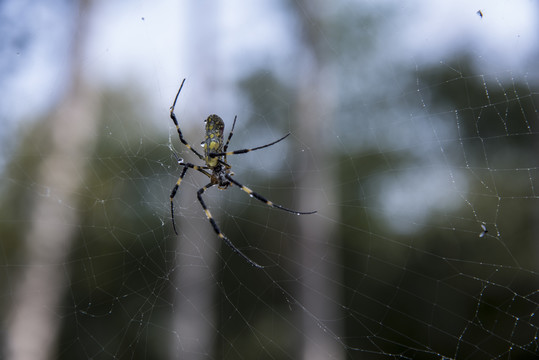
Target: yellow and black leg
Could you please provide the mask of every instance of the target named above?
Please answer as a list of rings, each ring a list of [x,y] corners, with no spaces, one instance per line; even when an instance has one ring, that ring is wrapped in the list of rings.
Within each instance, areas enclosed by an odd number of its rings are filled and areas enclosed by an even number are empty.
[[[190,150],[194,153],[196,154],[199,159],[204,160],[204,157],[199,153],[189,144],[187,142],[184,138],[180,128],[175,114],[174,111],[177,100],[182,89],[185,81],[185,79],[184,78],[175,98],[173,104],[170,109],[170,117],[174,123],[178,133],[181,142]]]
[[[231,155],[242,154],[253,151],[265,148],[273,145],[283,140],[291,134],[289,133],[277,140],[267,144],[253,148],[236,150],[234,151],[226,152],[227,147],[224,148],[225,152],[217,153],[210,153],[209,155],[211,158],[225,156],[225,160],[227,155]],[[233,135],[231,134],[230,133],[229,138]],[[228,140],[227,142],[226,146],[227,144],[228,146]]]
[[[253,261],[242,252],[236,247],[232,243],[222,232],[213,218],[202,197],[203,193],[209,188],[215,184],[209,183],[197,191],[197,197],[205,213],[215,232],[218,236],[221,239],[237,254],[244,258],[249,264],[257,268],[265,268]]]
[[[269,206],[285,211],[295,214],[299,215],[316,213],[316,211],[304,212],[289,209],[282,206],[274,203],[263,196],[253,191],[235,180],[228,174],[224,177],[232,183],[251,196]]]
[[[233,135],[233,133],[235,125],[237,118],[237,116],[235,116],[232,127],[229,134],[226,142],[223,149],[223,152],[226,153],[228,149],[229,143]],[[226,155],[225,157],[225,163],[226,161]]]
[[[184,166],[180,176],[177,181],[171,192],[170,197],[171,217],[174,231],[177,236],[178,234],[175,224],[174,217],[174,205],[173,200],[186,173],[189,167],[204,174],[209,177],[212,177],[206,170],[205,172],[205,167],[198,166],[190,163],[183,163],[182,161],[178,161],[180,165]]]

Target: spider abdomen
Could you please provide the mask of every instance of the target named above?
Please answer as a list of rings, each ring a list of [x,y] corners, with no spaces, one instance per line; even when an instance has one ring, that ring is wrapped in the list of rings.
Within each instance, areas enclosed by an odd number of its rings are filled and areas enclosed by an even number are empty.
[[[212,153],[218,153],[222,152],[223,141],[224,127],[224,122],[218,115],[212,114],[205,120],[206,126],[206,131],[205,140],[203,141],[205,160],[206,164],[210,167],[214,167],[218,164],[219,158],[217,157],[210,157],[209,154]]]

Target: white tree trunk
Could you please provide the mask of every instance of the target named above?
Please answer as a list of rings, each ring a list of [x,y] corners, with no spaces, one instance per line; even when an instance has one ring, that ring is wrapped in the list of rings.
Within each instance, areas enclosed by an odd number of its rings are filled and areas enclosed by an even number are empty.
[[[339,284],[342,284],[339,254],[334,250],[339,248],[338,244],[332,244],[336,239],[336,230],[333,225],[334,221],[324,221],[324,219],[338,219],[338,212],[330,205],[337,203],[334,174],[327,171],[333,155],[328,150],[325,141],[325,130],[331,129],[334,111],[335,78],[332,69],[324,64],[324,55],[321,49],[320,29],[316,21],[319,17],[316,2],[301,1],[297,3],[297,17],[303,29],[304,41],[300,56],[300,68],[298,72],[299,96],[297,111],[297,133],[303,142],[310,145],[307,154],[302,156],[301,161],[296,161],[300,176],[297,180],[297,189],[299,193],[299,203],[298,208],[304,211],[317,210],[319,214],[299,216],[302,245],[301,262],[300,266],[302,282],[301,302],[307,311],[303,312],[302,328],[304,339],[301,356],[305,360],[340,359],[346,357],[343,346],[338,340],[343,331],[342,316],[338,304],[342,303]]]
[[[13,360],[43,360],[56,358],[57,337],[60,326],[61,318],[56,312],[69,284],[69,270],[66,261],[73,239],[80,230],[76,208],[77,200],[76,196],[84,182],[88,155],[94,148],[96,136],[98,108],[95,97],[82,81],[80,75],[80,62],[86,28],[86,20],[81,18],[78,22],[78,28],[74,31],[72,61],[72,75],[66,96],[48,122],[34,125],[46,136],[50,138],[50,145],[41,162],[37,173],[36,186],[47,189],[47,194],[33,197],[34,201],[29,217],[29,224],[25,239],[25,265],[13,294],[13,304],[10,314],[6,340],[7,358]],[[83,1],[80,11],[81,16],[88,16],[89,1]]]

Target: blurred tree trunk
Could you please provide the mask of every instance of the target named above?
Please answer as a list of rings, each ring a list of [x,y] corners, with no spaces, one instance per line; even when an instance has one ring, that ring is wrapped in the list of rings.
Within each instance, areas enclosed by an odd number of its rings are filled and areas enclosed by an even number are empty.
[[[344,349],[337,339],[342,335],[342,315],[337,304],[342,303],[337,284],[341,283],[341,268],[339,254],[334,251],[339,248],[337,244],[330,244],[337,238],[334,226],[335,221],[323,221],[319,216],[331,219],[338,219],[338,213],[330,205],[338,202],[336,198],[334,174],[324,171],[333,160],[325,142],[324,130],[331,128],[334,107],[335,81],[333,72],[326,59],[323,43],[320,18],[322,13],[320,7],[323,3],[301,0],[293,2],[303,37],[303,46],[301,50],[298,75],[299,97],[297,107],[298,127],[295,131],[309,147],[308,155],[297,161],[299,171],[302,176],[298,179],[296,188],[299,192],[299,209],[306,211],[311,210],[318,210],[318,214],[299,217],[302,243],[301,266],[303,284],[300,296],[302,303],[308,311],[303,311],[302,329],[305,339],[301,352],[301,357],[307,360],[344,358]]]
[[[37,173],[37,185],[51,190],[49,196],[36,196],[32,205],[25,242],[26,251],[25,262],[21,276],[13,293],[13,303],[7,331],[7,358],[19,360],[35,360],[56,358],[57,337],[61,323],[61,317],[56,314],[69,283],[67,259],[75,233],[80,230],[76,196],[84,182],[87,160],[95,145],[98,109],[95,96],[84,83],[81,76],[81,66],[87,28],[87,17],[90,12],[90,0],[80,1],[76,26],[73,32],[70,75],[66,95],[47,123],[36,124],[43,137],[50,138],[50,146],[44,154]]]
[[[175,280],[176,295],[175,306],[178,310],[175,314],[172,326],[174,336],[171,340],[170,359],[188,359],[192,360],[214,358],[213,353],[215,346],[215,330],[218,326],[215,308],[216,295],[215,272],[219,257],[217,252],[221,246],[216,235],[209,224],[192,188],[184,181],[175,199],[177,211],[176,221],[179,226],[178,247],[178,269]],[[185,55],[184,59],[188,62],[186,74],[178,74],[178,86],[183,75],[187,77],[186,86],[197,101],[196,108],[215,102],[215,95],[213,91],[217,77],[215,61],[219,61],[218,49],[219,33],[216,28],[218,13],[215,3],[208,0],[186,3],[184,10],[186,40],[187,48],[182,50]],[[179,125],[186,134],[187,141],[198,148],[204,129],[203,118],[184,120],[179,115]],[[195,184],[200,181],[199,188],[210,181],[195,170],[190,170],[184,179]],[[201,161],[177,140],[176,144],[181,144],[177,148],[181,153],[180,157],[184,156],[199,165]],[[192,204],[195,208],[189,211],[199,218],[182,218],[181,204]],[[196,125],[196,137],[190,136],[189,125]],[[212,215],[218,219],[216,209],[212,209]],[[204,24],[193,23],[199,19],[204,19]],[[188,31],[197,28],[196,32]]]

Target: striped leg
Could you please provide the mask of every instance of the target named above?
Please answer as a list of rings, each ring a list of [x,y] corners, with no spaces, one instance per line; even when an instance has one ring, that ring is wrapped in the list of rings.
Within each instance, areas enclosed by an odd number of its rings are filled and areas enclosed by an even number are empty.
[[[251,196],[264,203],[269,206],[283,210],[297,215],[310,214],[316,213],[317,211],[302,212],[294,210],[289,209],[277,204],[275,204],[261,195],[253,191],[247,187],[234,180],[229,174],[225,175],[226,179],[237,186],[242,190]]]
[[[223,149],[223,150],[226,154],[228,147],[229,143],[233,135],[233,133],[235,125],[237,118],[237,116],[235,116],[232,127],[230,131],[229,135]]]
[[[225,154],[227,152],[230,140],[232,139],[234,129],[237,118],[237,116],[235,116],[232,127],[230,131],[226,142],[223,149],[223,150]],[[225,162],[226,164],[227,160],[226,154],[224,156],[224,164]]]
[[[183,163],[182,161],[178,161],[180,165],[184,166],[181,174],[172,190],[170,197],[171,217],[174,231],[177,236],[178,234],[175,224],[174,215],[174,205],[173,200],[179,188],[180,184],[184,177],[188,169],[188,167],[196,170],[204,174],[209,177],[212,177],[206,170],[205,172],[205,167],[198,166],[190,163]]]
[[[215,153],[210,153],[209,156],[213,158],[216,157],[226,156],[229,155],[242,154],[256,150],[262,149],[273,145],[283,140],[291,134],[289,133],[287,134],[281,138],[268,144],[248,149],[244,149],[227,152]],[[229,137],[233,136],[230,133]],[[227,140],[227,144],[228,146],[228,142]]]
[[[171,105],[170,112],[170,116],[175,125],[181,142],[190,150],[194,153],[196,154],[199,159],[204,160],[204,157],[193,148],[187,142],[184,138],[179,126],[176,116],[174,113],[174,110],[177,100],[182,89],[185,81],[185,79],[184,78],[176,96],[172,106]]]
[[[197,193],[197,197],[205,213],[215,232],[218,236],[221,239],[237,254],[243,258],[251,265],[257,268],[265,268],[253,261],[237,248],[233,245],[231,241],[223,234],[217,224],[213,218],[204,201],[202,197],[203,193],[209,188],[215,184],[210,182],[206,185],[200,189],[199,189]]]

